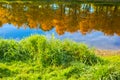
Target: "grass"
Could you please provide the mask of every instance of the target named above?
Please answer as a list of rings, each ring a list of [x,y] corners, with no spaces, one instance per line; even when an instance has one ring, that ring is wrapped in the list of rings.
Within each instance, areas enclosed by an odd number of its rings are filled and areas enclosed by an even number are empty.
[[[14,40],[8,40],[0,39],[0,80],[119,80],[120,78],[120,56],[102,56],[102,57],[95,55],[95,51],[92,49],[83,44],[74,42],[69,40],[63,40],[63,41],[56,39],[55,40],[53,36],[51,39],[47,39],[45,36],[39,35],[33,35],[18,42]]]

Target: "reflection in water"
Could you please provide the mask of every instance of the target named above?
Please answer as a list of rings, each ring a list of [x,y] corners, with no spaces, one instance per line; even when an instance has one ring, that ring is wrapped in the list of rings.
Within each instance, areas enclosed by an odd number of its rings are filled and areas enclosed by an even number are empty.
[[[107,4],[101,5],[103,4],[58,4],[46,4],[38,3],[34,4],[26,3],[21,4],[19,3],[13,3],[9,4],[0,4],[0,26],[7,23],[13,24],[15,26],[19,28],[19,27],[24,26],[26,29],[26,27],[35,28],[40,28],[45,31],[51,30],[54,26],[55,28],[57,33],[60,34],[60,35],[65,33],[66,32],[71,32],[71,33],[75,32],[79,30],[82,34],[85,34],[92,31],[93,30],[95,30],[103,32],[107,35],[114,35],[115,33],[118,35],[120,35],[120,26],[119,22],[120,18],[120,7],[117,5]]]
[[[91,4],[93,3],[85,4],[77,4],[67,3],[65,4],[49,3],[8,3],[10,4],[5,3],[0,3],[0,24],[1,28],[4,24],[11,24],[15,26],[17,28],[22,31],[24,30],[23,28],[25,28],[25,30],[31,29],[39,29],[37,30],[43,29],[42,33],[44,33],[43,31],[48,31],[53,29],[54,28],[56,30],[57,34],[62,35],[61,37],[67,37],[65,36],[66,34],[73,35],[80,34],[79,37],[81,38],[77,38],[76,41],[83,41],[86,43],[92,43],[91,46],[94,45],[95,47],[98,42],[98,41],[102,41],[101,38],[103,39],[103,44],[99,44],[103,46],[104,44],[105,43],[111,44],[119,46],[120,42],[118,42],[119,38],[116,35],[120,36],[120,22],[119,24],[120,16],[120,6],[117,4]],[[108,35],[113,36],[114,40],[106,36],[100,36],[101,35]],[[91,37],[89,41],[87,39],[90,37],[85,37],[88,35],[90,35],[94,36],[96,37]],[[98,35],[95,34],[98,34],[93,32],[98,31],[101,33],[98,38]],[[66,32],[74,33],[75,34],[70,34]],[[41,30],[40,32],[38,32],[40,31],[36,32],[41,34]],[[82,35],[86,35],[86,36],[83,37]],[[91,38],[95,38],[94,40]],[[0,30],[0,32],[2,28],[3,29],[2,27]],[[12,26],[11,30],[13,28]],[[95,40],[97,39],[99,39],[99,40]],[[1,33],[0,36],[2,33],[1,31]],[[112,41],[113,43],[110,42]],[[22,30],[21,29],[22,26]],[[89,33],[91,32],[91,34]],[[73,37],[72,35],[71,37]],[[85,39],[83,39],[84,37]],[[107,40],[105,40],[106,38]],[[106,42],[104,41],[108,41]],[[34,31],[33,32],[34,34]],[[79,32],[81,33],[78,33]],[[19,34],[20,36],[20,33]],[[75,41],[75,38],[74,39]],[[90,41],[91,40],[93,41]]]

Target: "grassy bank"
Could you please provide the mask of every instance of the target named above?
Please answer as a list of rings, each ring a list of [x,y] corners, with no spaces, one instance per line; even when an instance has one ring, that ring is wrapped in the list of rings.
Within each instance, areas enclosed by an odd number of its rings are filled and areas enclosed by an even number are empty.
[[[107,57],[107,56],[104,57],[96,56],[94,50],[89,48],[85,45],[83,44],[77,43],[67,40],[61,41],[52,37],[51,39],[47,39],[45,36],[35,35],[34,35],[17,42],[13,40],[8,40],[0,39],[0,79],[5,80],[119,80],[120,78],[120,56],[111,56]]]

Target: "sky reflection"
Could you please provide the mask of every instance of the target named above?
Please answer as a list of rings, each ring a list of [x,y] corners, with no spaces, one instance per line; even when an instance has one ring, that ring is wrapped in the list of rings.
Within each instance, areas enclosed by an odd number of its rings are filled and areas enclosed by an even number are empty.
[[[3,38],[7,39],[11,39],[20,40],[31,35],[36,34],[44,35],[49,38],[50,38],[53,33],[56,39],[57,38],[62,40],[68,38],[66,39],[70,39],[77,42],[80,42],[88,44],[91,47],[96,47],[100,49],[113,49],[115,50],[120,49],[120,37],[116,35],[112,36],[105,36],[104,33],[97,31],[93,31],[85,35],[83,35],[79,32],[72,33],[72,34],[68,32],[64,32],[66,33],[62,35],[58,35],[55,29],[55,28],[49,31],[46,31],[46,32],[40,29],[30,29],[29,27],[25,29],[24,27],[21,27],[18,29],[12,25],[10,24],[4,24],[6,25],[2,25],[4,26],[0,28],[0,36]]]

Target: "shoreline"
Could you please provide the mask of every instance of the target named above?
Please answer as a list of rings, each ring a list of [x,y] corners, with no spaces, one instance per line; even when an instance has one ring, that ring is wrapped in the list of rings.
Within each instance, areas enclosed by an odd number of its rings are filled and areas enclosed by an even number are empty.
[[[111,56],[120,55],[120,50],[109,50],[99,49],[95,49],[95,54],[102,56]]]

